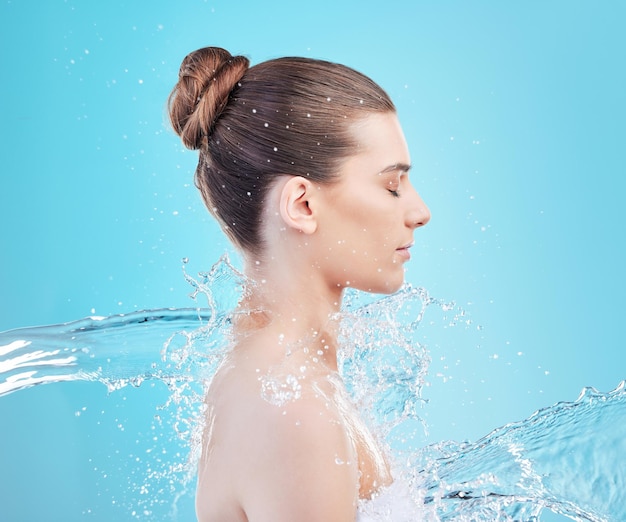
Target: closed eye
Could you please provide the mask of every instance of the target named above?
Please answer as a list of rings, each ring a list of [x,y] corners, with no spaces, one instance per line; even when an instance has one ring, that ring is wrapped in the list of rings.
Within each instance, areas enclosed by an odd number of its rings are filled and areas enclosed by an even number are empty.
[[[401,163],[397,163],[387,167],[378,173],[379,176],[384,176],[387,180],[385,189],[394,197],[399,198],[400,196],[399,188],[401,184],[401,180],[406,177],[411,167],[407,164]]]
[[[387,184],[387,191],[395,197],[399,197],[400,196],[399,191],[399,187],[400,183],[398,178],[394,176],[394,179],[389,180]]]

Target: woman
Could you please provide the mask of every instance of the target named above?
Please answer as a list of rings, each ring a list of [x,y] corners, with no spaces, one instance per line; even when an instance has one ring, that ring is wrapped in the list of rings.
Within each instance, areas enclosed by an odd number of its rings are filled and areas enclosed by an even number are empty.
[[[200,150],[196,181],[208,208],[243,256],[247,287],[233,319],[232,346],[212,381],[207,396],[206,425],[199,471],[196,505],[199,521],[346,522],[356,520],[360,499],[370,499],[393,481],[382,450],[351,404],[337,370],[338,313],[345,287],[378,293],[392,293],[401,287],[415,229],[426,224],[431,215],[409,181],[410,158],[392,101],[381,88],[364,75],[339,64],[302,58],[280,58],[249,67],[248,60],[219,48],[203,48],[188,55],[181,64],[179,80],[168,100],[171,123],[187,148]]]

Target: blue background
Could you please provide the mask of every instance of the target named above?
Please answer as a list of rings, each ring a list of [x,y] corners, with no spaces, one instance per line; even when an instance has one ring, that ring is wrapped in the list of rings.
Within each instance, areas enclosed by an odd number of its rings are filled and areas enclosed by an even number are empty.
[[[448,327],[445,315],[433,309],[422,334],[433,359],[424,395],[430,402],[423,413],[431,429],[423,441],[476,439],[499,425],[525,418],[536,409],[576,397],[585,385],[608,391],[626,377],[624,347],[623,200],[626,189],[624,150],[626,111],[626,4],[619,1],[361,1],[275,2],[183,1],[4,1],[0,6],[2,113],[0,216],[0,330],[152,308],[193,306],[181,270],[181,257],[189,258],[189,273],[207,269],[229,246],[202,205],[192,180],[197,156],[184,150],[166,122],[165,101],[176,80],[179,63],[190,50],[215,44],[257,62],[283,55],[300,55],[342,62],[364,72],[383,86],[395,100],[412,154],[414,183],[432,210],[432,222],[419,232],[407,278],[440,300],[453,301],[468,312],[471,324]],[[3,501],[28,504],[30,469],[47,466],[68,480],[80,481],[66,456],[84,460],[99,444],[76,450],[86,440],[73,414],[82,404],[80,385],[52,385],[0,398],[0,461],[15,474],[2,488]],[[31,436],[57,446],[60,462],[44,463]],[[138,410],[157,397],[142,389],[127,391]],[[54,437],[54,426],[64,421],[68,425]]]

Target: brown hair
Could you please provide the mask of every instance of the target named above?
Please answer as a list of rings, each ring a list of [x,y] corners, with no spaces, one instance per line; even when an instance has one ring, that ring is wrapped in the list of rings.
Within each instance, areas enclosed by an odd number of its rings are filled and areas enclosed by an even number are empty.
[[[355,146],[350,125],[372,112],[395,112],[394,106],[386,93],[368,77],[346,66],[326,61],[295,57],[273,59],[248,68],[249,60],[242,56],[232,56],[224,48],[208,47],[191,52],[181,63],[178,82],[169,97],[168,108],[172,125],[186,147],[200,150],[195,181],[209,210],[221,223],[225,231],[236,245],[251,253],[262,252],[261,214],[268,189],[277,177],[285,174],[302,176],[319,183],[333,182],[342,161],[354,153]]]

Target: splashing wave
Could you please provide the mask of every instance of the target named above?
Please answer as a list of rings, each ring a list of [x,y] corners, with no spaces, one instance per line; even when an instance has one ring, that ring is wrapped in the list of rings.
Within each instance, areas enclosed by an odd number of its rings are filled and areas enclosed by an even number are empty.
[[[560,403],[540,410],[526,420],[502,426],[473,444],[447,441],[416,450],[411,444],[412,435],[425,428],[418,412],[424,405],[421,393],[429,365],[428,350],[417,339],[420,322],[431,306],[453,313],[452,322],[464,320],[464,312],[454,305],[433,299],[424,289],[405,286],[399,293],[380,299],[353,292],[348,294],[342,320],[340,367],[352,397],[373,429],[387,442],[396,461],[397,471],[411,487],[411,494],[421,506],[420,516],[425,519],[447,521],[537,521],[544,507],[575,520],[605,522],[626,520],[626,504],[622,498],[626,487],[626,466],[622,464],[626,449],[626,393],[624,381],[608,394],[586,388],[576,401]],[[186,464],[170,467],[171,481],[190,482],[199,444],[198,429],[204,385],[220,361],[231,309],[241,293],[243,278],[224,257],[209,270],[196,278],[183,274],[193,289],[192,298],[205,297],[207,307],[150,310],[107,317],[90,317],[66,324],[17,329],[0,333],[0,396],[37,385],[79,380],[101,382],[112,392],[129,385],[138,386],[149,380],[163,381],[169,388],[168,406],[158,413],[177,417],[172,424],[191,449],[192,457]]]

